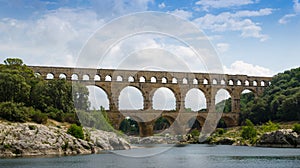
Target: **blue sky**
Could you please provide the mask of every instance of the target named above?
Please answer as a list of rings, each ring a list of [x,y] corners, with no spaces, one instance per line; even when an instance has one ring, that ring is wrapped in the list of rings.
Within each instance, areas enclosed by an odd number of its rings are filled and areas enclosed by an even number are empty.
[[[269,76],[294,67],[299,67],[300,59],[300,45],[299,41],[300,37],[300,4],[299,0],[197,0],[190,1],[186,0],[126,0],[122,1],[118,0],[52,0],[0,0],[0,62],[9,57],[18,57],[24,60],[26,64],[33,65],[74,66],[80,49],[94,32],[106,23],[117,17],[135,12],[152,11],[157,11],[175,14],[193,23],[207,35],[218,52],[226,73],[256,75],[265,75]]]

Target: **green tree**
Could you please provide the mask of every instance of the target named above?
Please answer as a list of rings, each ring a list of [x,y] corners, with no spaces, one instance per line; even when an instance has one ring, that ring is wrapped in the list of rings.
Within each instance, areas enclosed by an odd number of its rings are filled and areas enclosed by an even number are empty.
[[[76,83],[72,85],[73,87],[72,86],[73,98],[74,104],[76,109],[83,110],[88,110],[90,106],[90,103],[88,99],[89,95],[89,91],[88,91],[87,87],[79,83]]]
[[[243,126],[242,129],[241,135],[243,139],[249,140],[253,140],[257,135],[257,131],[254,126],[254,125],[251,121],[247,119],[246,122],[246,126]]]

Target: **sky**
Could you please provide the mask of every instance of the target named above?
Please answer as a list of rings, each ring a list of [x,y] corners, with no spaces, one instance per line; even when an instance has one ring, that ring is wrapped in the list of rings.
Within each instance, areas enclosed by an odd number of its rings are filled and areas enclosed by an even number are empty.
[[[214,48],[221,63],[221,67],[224,73],[235,74],[244,74],[254,76],[271,76],[289,69],[299,67],[300,59],[300,0],[294,0],[163,0],[0,0],[0,63],[10,56],[20,58],[28,65],[53,66],[67,66],[72,67],[77,66],[83,48],[96,33],[108,24],[125,15],[130,15],[138,12],[155,11],[174,15],[192,24],[206,36],[210,44]],[[156,34],[142,34],[129,37],[118,42],[111,47],[102,63],[98,63],[97,68],[115,68],[168,70],[177,71],[186,70],[180,66],[176,66],[180,60],[190,71],[205,72],[205,65],[195,61],[195,53],[191,52],[190,48],[171,38]],[[127,29],[131,23],[120,25],[120,29]],[[124,60],[128,62],[123,65]]]

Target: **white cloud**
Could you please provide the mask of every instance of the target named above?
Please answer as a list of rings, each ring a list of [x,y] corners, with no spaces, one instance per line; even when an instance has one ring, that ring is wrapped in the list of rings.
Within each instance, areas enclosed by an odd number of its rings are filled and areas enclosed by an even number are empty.
[[[168,12],[168,13],[173,14],[177,16],[181,17],[185,19],[190,19],[192,16],[192,12],[187,11],[179,9],[176,9],[176,10]]]
[[[274,74],[270,69],[256,65],[251,64],[243,62],[244,61],[236,61],[229,66],[231,67],[228,67],[224,66],[224,72],[227,74],[247,74],[249,76],[272,76]]]
[[[300,13],[300,4],[299,0],[293,0],[294,4],[293,8],[294,6],[294,10],[296,13]]]
[[[284,16],[278,21],[280,24],[287,24],[290,20],[292,18],[296,16],[296,14],[288,14]]]
[[[26,21],[7,18],[0,20],[0,52],[1,56],[10,57],[21,57],[28,64],[53,65],[74,66],[76,57],[81,47],[91,34],[100,26],[104,24],[103,20],[98,20],[95,12],[86,10],[74,9],[58,9],[58,10],[47,13],[36,20],[26,20]]]
[[[164,2],[161,3],[157,6],[161,9],[165,8],[166,6]]]
[[[196,5],[201,5],[203,9],[207,11],[210,8],[225,8],[237,6],[241,6],[246,5],[253,4],[258,2],[258,0],[198,0],[200,1],[196,2]]]
[[[293,14],[287,14],[283,16],[283,17],[278,20],[279,23],[282,24],[287,24],[291,19],[292,18],[297,16],[300,12],[300,2],[297,0],[293,0],[294,6],[293,4],[294,12]]]
[[[230,47],[231,46],[227,43],[218,43],[216,46],[218,51],[220,52],[218,53],[224,53],[228,51]]]
[[[267,35],[261,33],[262,29],[259,25],[259,23],[256,23],[247,17],[264,16],[272,14],[272,9],[268,8],[264,8],[266,9],[261,9],[257,11],[241,11],[234,13],[224,12],[217,15],[210,14],[206,14],[205,16],[195,19],[194,21],[198,26],[199,24],[200,29],[206,29],[211,30],[216,32],[233,31],[240,31],[242,37],[252,37],[260,39],[262,41],[264,41],[268,39]]]

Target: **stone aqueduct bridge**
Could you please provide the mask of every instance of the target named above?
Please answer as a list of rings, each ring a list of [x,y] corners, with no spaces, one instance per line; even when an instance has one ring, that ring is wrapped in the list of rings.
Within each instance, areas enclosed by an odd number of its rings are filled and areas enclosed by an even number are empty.
[[[209,73],[174,72],[148,71],[123,70],[105,69],[71,68],[59,67],[29,66],[35,73],[46,79],[59,78],[64,78],[69,81],[84,83],[86,85],[93,85],[99,87],[105,91],[109,100],[109,105],[108,116],[117,130],[122,122],[128,116],[139,123],[140,136],[148,136],[153,134],[153,127],[154,123],[159,117],[163,117],[167,119],[171,125],[170,130],[177,133],[184,133],[184,130],[191,126],[189,122],[194,121],[199,123],[201,127],[211,125],[209,126],[214,127],[221,117],[228,127],[237,126],[239,121],[240,109],[240,101],[241,93],[246,89],[250,90],[257,96],[261,95],[266,87],[270,85],[271,77],[258,77],[242,75],[213,74]],[[143,101],[144,108],[140,110],[119,110],[118,104],[118,100],[121,90],[128,86],[132,86],[140,90],[143,96]],[[152,100],[155,90],[162,87],[168,88],[173,92],[176,99],[176,110],[171,111],[155,110],[153,108]],[[207,108],[205,112],[187,112],[184,105],[187,92],[194,88],[201,90],[204,94],[206,98],[206,104]],[[232,100],[231,108],[233,110],[229,113],[224,113],[216,111],[215,104],[215,96],[220,89],[224,89],[228,91]],[[209,123],[205,123],[208,117],[214,120]]]

